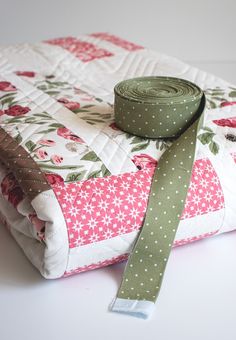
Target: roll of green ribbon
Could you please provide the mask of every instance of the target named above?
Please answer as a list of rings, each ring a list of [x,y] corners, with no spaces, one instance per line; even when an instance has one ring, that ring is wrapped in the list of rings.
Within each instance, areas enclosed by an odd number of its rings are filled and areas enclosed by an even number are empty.
[[[115,103],[114,107],[116,124],[123,130],[132,134],[149,138],[174,138],[173,143],[160,159],[154,173],[144,223],[127,263],[121,285],[116,298],[111,308],[112,311],[125,313],[144,318],[148,317],[152,311],[160,289],[165,269],[174,240],[184,206],[191,175],[195,152],[197,133],[202,123],[205,104],[205,97],[203,91],[196,85],[186,80],[170,77],[141,77],[127,80],[115,85]]]
[[[182,79],[170,77],[149,77],[135,78],[120,82],[115,87],[115,103],[114,107],[115,111],[115,119],[116,125],[126,132],[143,137],[156,138],[174,138],[182,134],[198,117],[201,112],[199,109],[203,94],[202,90],[194,84],[188,81]]]

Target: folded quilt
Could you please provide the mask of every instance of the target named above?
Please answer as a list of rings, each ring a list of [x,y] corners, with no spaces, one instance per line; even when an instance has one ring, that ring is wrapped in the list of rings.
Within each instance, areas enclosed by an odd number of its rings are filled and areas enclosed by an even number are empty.
[[[185,205],[173,246],[180,245],[235,229],[236,211],[235,201],[236,193],[236,87],[225,81],[170,57],[153,51],[106,33],[96,33],[87,36],[61,38],[37,43],[0,47],[0,181],[1,185],[0,210],[2,220],[27,256],[45,278],[57,278],[104,266],[124,260],[128,257],[144,221],[153,174],[159,159],[171,144],[171,140],[139,137],[120,130],[114,121],[113,105],[114,99],[113,89],[117,82],[128,78],[155,75],[180,77],[195,83],[204,91],[206,98],[205,120],[197,138],[196,153]]]

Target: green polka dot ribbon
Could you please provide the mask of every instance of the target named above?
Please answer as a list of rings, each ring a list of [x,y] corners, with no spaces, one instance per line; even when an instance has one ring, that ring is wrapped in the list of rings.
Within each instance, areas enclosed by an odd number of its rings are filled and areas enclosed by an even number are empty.
[[[138,317],[147,318],[151,313],[159,293],[165,269],[175,237],[185,202],[194,159],[197,133],[202,124],[205,101],[205,96],[200,88],[187,80],[170,77],[141,77],[127,80],[115,85],[115,122],[122,130],[135,135],[150,138],[173,138],[173,143],[160,159],[154,173],[151,186],[145,219],[141,230],[127,262],[121,285],[116,298],[111,307],[112,311],[130,314]]]

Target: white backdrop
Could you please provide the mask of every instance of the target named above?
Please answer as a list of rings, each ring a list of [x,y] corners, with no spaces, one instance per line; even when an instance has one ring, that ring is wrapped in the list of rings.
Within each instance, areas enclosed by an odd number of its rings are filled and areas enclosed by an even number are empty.
[[[175,56],[236,83],[236,46],[235,42],[236,22],[235,18],[236,6],[235,0],[148,0],[83,0],[0,0],[0,44],[6,44],[27,41],[33,41],[68,35],[89,33],[97,31],[108,31],[162,52]]]

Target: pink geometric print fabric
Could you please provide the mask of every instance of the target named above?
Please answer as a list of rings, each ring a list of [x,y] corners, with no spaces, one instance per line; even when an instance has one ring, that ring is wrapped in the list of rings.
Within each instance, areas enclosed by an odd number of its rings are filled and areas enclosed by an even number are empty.
[[[223,193],[218,176],[209,159],[203,159],[195,161],[192,175],[190,185],[188,190],[187,197],[184,210],[182,214],[181,219],[185,219],[193,217],[198,215],[202,215],[207,213],[216,211],[224,208],[224,197]]]
[[[98,47],[91,43],[79,40],[79,39],[72,37],[68,37],[64,38],[60,38],[49,40],[46,41],[46,43],[59,46],[65,49],[70,52],[82,61],[84,62],[88,62],[93,60],[96,59],[113,56],[113,53],[110,52],[104,49]]]
[[[55,184],[53,188],[62,209],[67,224],[70,249],[71,248],[100,241],[137,230],[142,226],[145,215],[152,178],[155,168],[153,167],[140,170],[134,173],[127,173],[116,176],[114,175],[102,178],[92,178],[88,180],[77,182]],[[224,197],[218,177],[209,159],[195,160],[190,186],[188,192],[184,210],[181,219],[191,218],[197,215],[201,215],[222,209],[224,206]]]
[[[150,168],[141,170],[135,173],[127,173],[116,176],[109,176],[102,178],[94,178],[84,181],[61,184],[54,186],[54,190],[62,208],[67,225],[69,236],[69,246],[71,248],[107,239],[139,229],[141,227],[145,214],[152,176],[154,172],[154,168]]]
[[[107,41],[111,43],[129,51],[135,51],[141,49],[143,49],[143,47],[139,45],[137,45],[128,41],[107,33],[93,33],[95,34],[91,34],[91,36]]]

